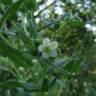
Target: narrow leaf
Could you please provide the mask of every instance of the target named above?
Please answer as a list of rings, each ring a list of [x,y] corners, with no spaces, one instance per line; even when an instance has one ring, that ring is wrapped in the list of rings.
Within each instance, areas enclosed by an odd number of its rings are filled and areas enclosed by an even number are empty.
[[[6,56],[13,61],[16,65],[17,66],[27,67],[32,66],[32,64],[30,60],[26,57],[18,50],[17,50],[2,42],[0,42],[0,53]]]
[[[23,2],[22,1],[24,0],[20,0],[16,2],[10,5],[10,6],[6,11],[0,22],[0,26],[3,25],[4,22],[9,19],[13,16],[14,16],[14,15],[20,7],[21,6]]]
[[[0,88],[8,88],[6,89],[13,88],[22,87],[22,83],[18,82],[14,80],[8,80],[10,81],[0,82]]]

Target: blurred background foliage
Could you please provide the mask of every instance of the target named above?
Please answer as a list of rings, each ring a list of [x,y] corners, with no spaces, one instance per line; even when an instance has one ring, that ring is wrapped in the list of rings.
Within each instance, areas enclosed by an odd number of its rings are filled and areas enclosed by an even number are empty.
[[[96,1],[94,0],[0,0],[0,92],[1,96],[58,96],[96,96],[96,59],[96,15]],[[38,47],[41,43],[42,39],[46,37],[50,38],[51,40],[55,40],[59,43],[58,52],[58,56],[55,58],[51,58],[46,59],[41,56],[38,51]]]

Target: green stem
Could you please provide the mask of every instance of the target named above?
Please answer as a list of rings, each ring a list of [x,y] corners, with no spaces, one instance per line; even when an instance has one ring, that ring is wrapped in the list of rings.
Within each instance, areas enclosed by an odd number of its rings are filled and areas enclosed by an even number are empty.
[[[14,65],[14,64],[11,63],[11,67],[15,70],[16,74],[18,80],[24,83],[25,83],[25,81],[23,77],[18,70]]]
[[[59,88],[58,95],[56,96],[61,96],[61,94],[64,84],[64,80],[60,85],[60,90]]]
[[[4,43],[5,42],[9,45],[11,45],[9,41],[1,34],[3,33],[0,33],[0,36],[3,41],[4,39]]]

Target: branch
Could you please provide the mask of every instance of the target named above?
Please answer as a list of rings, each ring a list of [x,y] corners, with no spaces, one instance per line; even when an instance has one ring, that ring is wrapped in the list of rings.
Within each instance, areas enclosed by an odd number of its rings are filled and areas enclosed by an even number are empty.
[[[40,11],[38,13],[35,17],[34,15],[34,18],[38,17],[44,10],[48,9],[48,8],[56,3],[56,0],[55,1],[46,7]]]
[[[44,26],[38,29],[38,31],[42,31],[40,30],[45,29],[51,26],[52,25],[57,23],[65,17],[67,16],[65,15],[62,16],[62,17],[48,24],[47,24]]]

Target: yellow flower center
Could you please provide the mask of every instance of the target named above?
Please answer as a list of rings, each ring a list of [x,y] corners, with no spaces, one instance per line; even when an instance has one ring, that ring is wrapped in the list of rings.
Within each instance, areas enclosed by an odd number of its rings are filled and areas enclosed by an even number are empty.
[[[50,53],[50,51],[51,51],[49,46],[46,46],[44,49],[44,50],[46,53]]]

